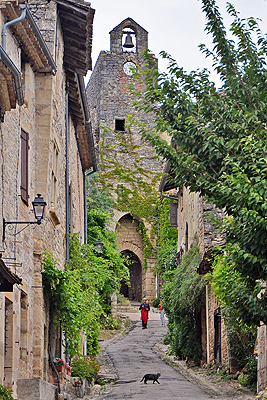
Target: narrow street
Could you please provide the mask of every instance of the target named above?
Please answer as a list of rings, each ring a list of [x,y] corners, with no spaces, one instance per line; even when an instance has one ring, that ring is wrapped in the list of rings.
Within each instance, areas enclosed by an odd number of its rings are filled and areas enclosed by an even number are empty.
[[[115,399],[130,399],[139,400],[143,398],[147,400],[153,399],[166,400],[176,399],[177,400],[193,399],[204,400],[212,399],[229,400],[236,399],[249,400],[255,397],[243,393],[237,393],[232,396],[230,392],[225,396],[220,396],[212,390],[205,391],[195,384],[191,382],[172,367],[163,361],[153,348],[168,330],[160,325],[159,314],[151,314],[148,325],[148,329],[142,330],[138,313],[130,315],[133,322],[133,329],[121,338],[116,340],[106,348],[106,352],[113,365],[118,380],[113,384],[108,385],[105,389],[101,388],[100,393],[96,393],[89,398],[94,400]],[[145,373],[151,373],[156,374],[158,371],[161,375],[159,378],[160,385],[149,380],[146,384],[140,382]]]

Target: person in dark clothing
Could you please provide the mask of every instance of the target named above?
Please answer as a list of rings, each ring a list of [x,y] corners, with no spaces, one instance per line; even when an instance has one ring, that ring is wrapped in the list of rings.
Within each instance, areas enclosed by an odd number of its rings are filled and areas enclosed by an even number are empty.
[[[149,310],[150,312],[150,307],[148,302],[146,298],[143,298],[143,301],[140,306],[139,309],[141,312],[141,318],[140,318],[142,321],[142,329],[146,329],[147,328],[148,314]]]

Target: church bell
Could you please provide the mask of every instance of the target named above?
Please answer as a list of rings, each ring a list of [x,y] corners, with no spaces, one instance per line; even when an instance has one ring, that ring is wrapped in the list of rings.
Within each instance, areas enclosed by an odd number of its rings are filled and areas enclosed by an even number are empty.
[[[133,48],[134,46],[133,41],[132,43],[132,38],[130,33],[127,33],[126,39],[124,44],[123,47],[128,48]]]

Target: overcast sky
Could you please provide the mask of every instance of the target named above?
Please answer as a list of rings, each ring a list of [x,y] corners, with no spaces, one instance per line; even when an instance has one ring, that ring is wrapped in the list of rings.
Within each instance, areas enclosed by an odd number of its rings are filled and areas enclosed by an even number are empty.
[[[132,18],[141,26],[148,31],[148,44],[149,48],[159,59],[159,68],[162,72],[166,67],[166,62],[160,59],[159,54],[160,50],[165,50],[175,58],[179,65],[184,67],[188,71],[199,68],[207,67],[211,70],[211,64],[197,48],[200,43],[208,44],[212,42],[204,31],[205,25],[205,15],[201,10],[202,2],[198,0],[135,0],[131,1],[119,0],[90,0],[92,8],[96,9],[93,26],[92,61],[94,65],[101,50],[110,50],[110,37],[109,32],[122,21],[128,17]],[[267,0],[232,0],[231,2],[240,13],[240,17],[244,18],[252,16],[261,19],[260,25],[264,33],[267,33]],[[217,0],[217,3],[220,8],[222,14],[225,18],[226,25],[229,26],[229,16],[225,13],[226,0]]]

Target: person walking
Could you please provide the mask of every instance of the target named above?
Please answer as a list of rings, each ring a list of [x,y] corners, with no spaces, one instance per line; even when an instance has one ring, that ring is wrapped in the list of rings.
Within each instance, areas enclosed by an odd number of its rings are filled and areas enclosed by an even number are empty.
[[[148,314],[149,310],[150,312],[150,307],[148,302],[146,298],[144,296],[143,301],[140,306],[139,309],[141,312],[141,318],[140,318],[142,321],[142,329],[146,329],[147,328]]]
[[[161,300],[159,304],[160,313],[160,317],[162,325],[163,326],[165,326],[165,319],[164,314],[165,314],[163,306]]]

